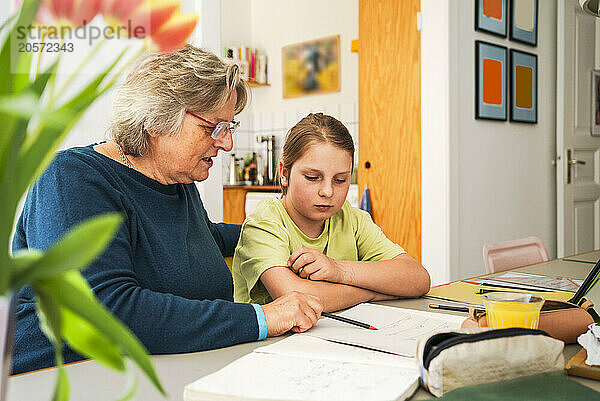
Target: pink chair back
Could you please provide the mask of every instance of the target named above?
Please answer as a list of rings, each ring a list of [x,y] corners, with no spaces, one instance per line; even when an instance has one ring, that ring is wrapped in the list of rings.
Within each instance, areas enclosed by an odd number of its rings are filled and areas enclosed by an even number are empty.
[[[532,236],[525,238],[483,245],[483,256],[487,273],[493,273],[515,268],[548,261],[549,257],[545,246],[540,238]]]

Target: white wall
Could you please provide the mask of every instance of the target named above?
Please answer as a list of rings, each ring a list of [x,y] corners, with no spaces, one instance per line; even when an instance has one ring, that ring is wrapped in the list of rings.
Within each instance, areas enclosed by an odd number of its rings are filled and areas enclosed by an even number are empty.
[[[423,16],[422,46],[436,42],[432,49],[422,48],[423,117],[448,114],[449,118],[433,125],[423,122],[423,261],[432,260],[434,271],[447,272],[452,279],[484,273],[482,254],[482,244],[535,235],[543,240],[551,256],[556,256],[556,223],[555,168],[552,164],[555,146],[556,70],[556,3],[547,1],[539,8],[537,48],[473,30],[474,2],[443,0],[444,6],[440,6],[440,0],[422,0]],[[538,58],[538,124],[531,124],[474,119],[475,108],[474,49],[476,39],[537,54]],[[425,103],[428,94],[440,85],[439,75],[443,76],[440,96],[448,96],[448,101]],[[440,205],[426,198],[435,190],[442,192]],[[437,144],[432,144],[438,135],[449,135]],[[432,51],[442,51],[435,57],[425,54]],[[434,18],[441,18],[436,24],[426,24]],[[437,170],[433,160],[440,157],[442,153]],[[438,106],[445,107],[443,112],[435,111]],[[425,13],[442,13],[436,17]],[[440,70],[435,67],[436,61],[440,63]]]
[[[263,145],[257,145],[255,139],[257,135],[268,134],[277,136],[277,147],[281,147],[284,133],[309,112],[323,112],[339,119],[346,125],[357,143],[358,133],[358,54],[350,52],[351,41],[358,38],[358,0],[330,0],[326,1],[312,0],[299,1],[293,0],[222,0],[222,45],[231,47],[244,45],[260,49],[268,55],[268,80],[271,86],[252,89],[252,99],[249,107],[240,116],[241,124],[240,133],[236,138],[234,151],[238,156],[254,150],[261,150]],[[341,79],[341,92],[315,95],[289,99],[283,99],[282,91],[281,52],[283,46],[331,35],[340,35]]]

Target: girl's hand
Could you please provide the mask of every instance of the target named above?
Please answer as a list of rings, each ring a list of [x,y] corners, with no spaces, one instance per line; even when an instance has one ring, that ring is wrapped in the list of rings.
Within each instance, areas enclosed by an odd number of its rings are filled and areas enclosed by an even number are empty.
[[[292,253],[289,258],[287,264],[292,271],[302,278],[317,281],[326,281],[336,283],[347,283],[348,272],[343,269],[342,264],[318,251],[305,247],[301,247]]]

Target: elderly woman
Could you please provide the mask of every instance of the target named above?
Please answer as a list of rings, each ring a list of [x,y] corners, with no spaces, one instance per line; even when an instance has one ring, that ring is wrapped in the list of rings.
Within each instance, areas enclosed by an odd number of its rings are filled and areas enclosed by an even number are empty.
[[[297,293],[282,297],[264,306],[232,302],[233,292],[232,277],[222,257],[233,255],[241,227],[236,225],[213,224],[208,217],[193,181],[205,181],[219,150],[228,151],[232,149],[232,136],[238,124],[233,117],[246,106],[247,93],[236,65],[226,65],[212,54],[188,45],[177,53],[146,56],[131,72],[117,94],[113,105],[112,141],[61,151],[29,193],[15,233],[12,249],[31,248],[46,249],[72,226],[92,216],[107,212],[123,212],[126,220],[105,252],[83,272],[98,298],[137,335],[151,353],[179,353],[217,348],[279,335],[290,330],[303,331],[314,325],[323,309],[318,298]],[[52,345],[41,332],[31,290],[25,287],[18,295],[17,326],[13,374],[54,365]],[[65,363],[83,358],[67,347],[64,351]]]

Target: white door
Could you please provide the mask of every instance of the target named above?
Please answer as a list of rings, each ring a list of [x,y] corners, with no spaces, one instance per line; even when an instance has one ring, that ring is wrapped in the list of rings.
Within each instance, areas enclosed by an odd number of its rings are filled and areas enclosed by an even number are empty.
[[[579,253],[600,248],[600,137],[591,135],[592,115],[592,69],[600,67],[595,65],[596,31],[596,18],[583,13],[576,0],[560,0],[558,4],[557,23],[557,187],[557,257]]]

